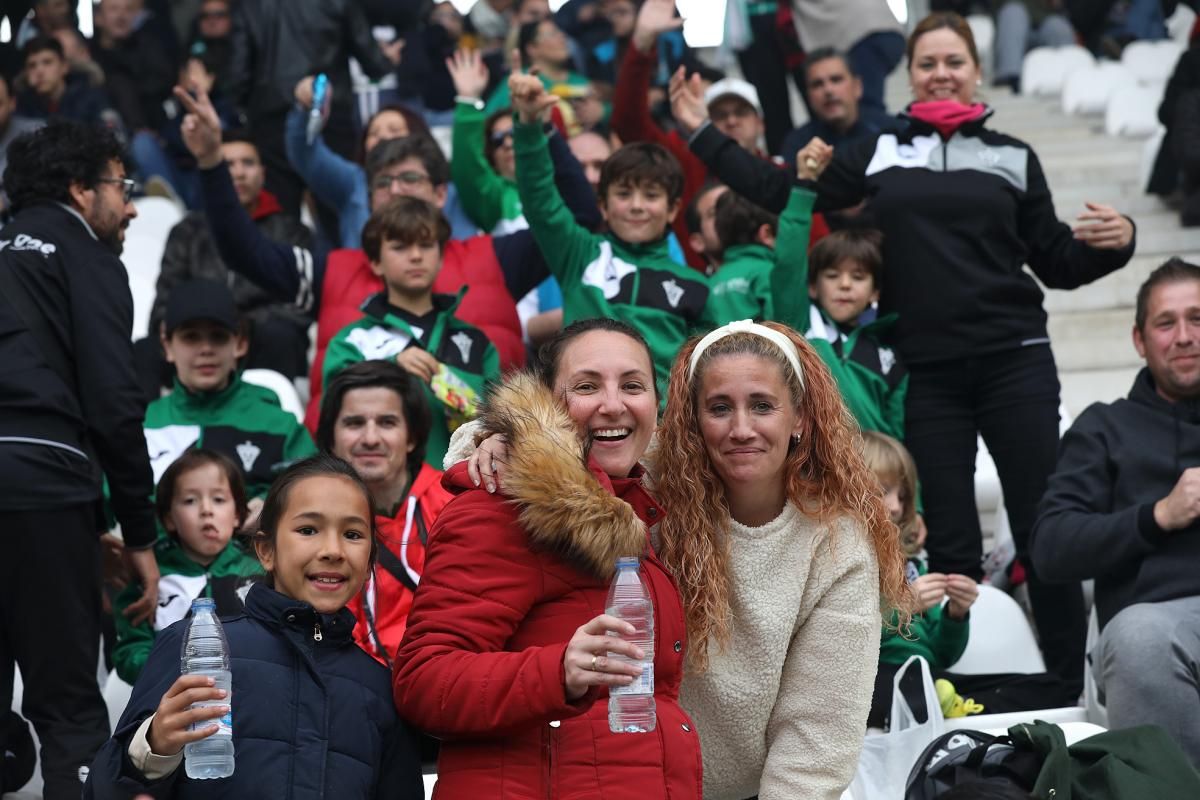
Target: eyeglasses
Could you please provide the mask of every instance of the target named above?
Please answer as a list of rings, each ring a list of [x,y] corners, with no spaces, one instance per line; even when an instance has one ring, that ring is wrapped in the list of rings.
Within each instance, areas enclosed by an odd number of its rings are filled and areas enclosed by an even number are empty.
[[[510,129],[495,131],[490,135],[490,141],[493,146],[499,147],[507,143],[511,146],[513,135],[511,127]]]
[[[114,184],[122,186],[123,192],[123,201],[128,204],[131,200],[137,183],[132,179],[128,178],[99,178],[96,182]]]
[[[392,175],[383,174],[376,176],[373,182],[374,189],[385,190],[390,189],[398,182],[402,188],[412,186],[416,186],[431,181],[430,177],[424,173],[413,171],[407,171]]]
[[[228,10],[209,10],[207,11],[202,11],[196,16],[200,20],[208,20],[227,19],[231,16]]]

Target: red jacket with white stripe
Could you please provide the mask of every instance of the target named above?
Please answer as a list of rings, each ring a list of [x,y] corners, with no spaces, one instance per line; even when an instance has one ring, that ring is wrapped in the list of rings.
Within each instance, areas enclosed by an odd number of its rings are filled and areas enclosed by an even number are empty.
[[[399,504],[394,517],[376,515],[377,535],[379,539],[378,557],[373,576],[347,606],[355,614],[354,638],[361,648],[389,667],[404,634],[415,591],[424,568],[428,535],[442,509],[452,497],[441,484],[442,472],[424,463],[408,494]]]

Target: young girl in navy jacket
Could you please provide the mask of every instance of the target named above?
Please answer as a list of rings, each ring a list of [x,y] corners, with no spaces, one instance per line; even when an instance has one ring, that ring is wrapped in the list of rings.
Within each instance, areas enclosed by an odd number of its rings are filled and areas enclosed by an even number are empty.
[[[180,650],[187,619],[160,633],[115,732],[96,757],[84,794],[91,798],[122,798],[145,792],[156,798],[424,798],[414,742],[393,709],[388,671],[355,645],[352,636],[355,619],[345,604],[359,592],[374,563],[377,548],[369,490],[349,465],[333,456],[318,455],[293,465],[274,482],[262,510],[255,548],[269,579],[250,588],[243,614],[223,621],[231,655],[232,689],[229,698],[204,675],[180,675]],[[183,746],[216,733],[216,719],[232,710],[235,769],[231,778],[193,781],[183,770]],[[228,704],[191,709],[193,702],[226,700]]]

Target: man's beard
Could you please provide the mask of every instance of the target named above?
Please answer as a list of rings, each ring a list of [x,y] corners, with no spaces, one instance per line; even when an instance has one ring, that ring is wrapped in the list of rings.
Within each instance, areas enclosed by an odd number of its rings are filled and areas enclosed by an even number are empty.
[[[99,241],[118,257],[122,255],[123,251],[123,239],[121,236],[121,230],[119,227],[115,232],[105,235],[98,235]]]

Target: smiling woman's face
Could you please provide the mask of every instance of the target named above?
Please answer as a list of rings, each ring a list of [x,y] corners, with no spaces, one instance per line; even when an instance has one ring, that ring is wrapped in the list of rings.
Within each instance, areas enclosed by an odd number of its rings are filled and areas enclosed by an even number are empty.
[[[789,388],[777,363],[761,356],[750,354],[730,354],[716,357],[707,365],[702,374],[697,401],[701,434],[714,469],[727,487],[762,482],[781,482],[791,436],[798,430],[799,417]]]
[[[611,331],[595,330],[580,335],[566,346],[559,357],[555,378],[555,394],[564,398],[570,416],[584,437],[592,436],[591,455],[608,476],[615,478],[627,477],[644,454],[656,425],[657,407],[653,367],[646,349],[638,342],[623,334]]]
[[[910,80],[915,100],[919,102],[941,100],[955,100],[964,104],[972,103],[981,74],[979,66],[972,56],[966,41],[950,28],[938,28],[924,34],[916,41],[910,66]]]

